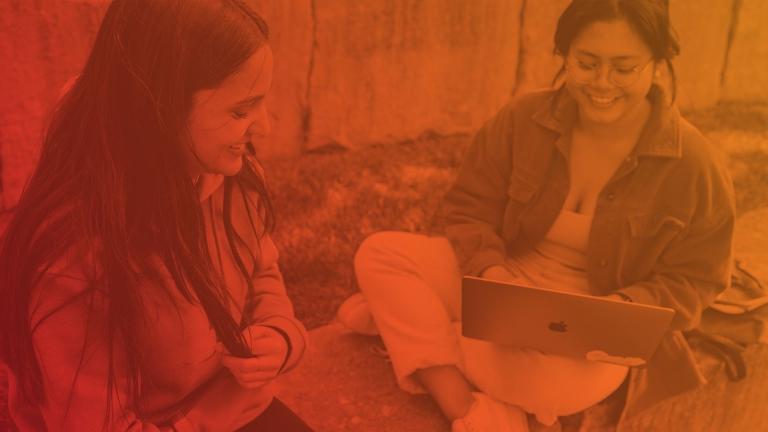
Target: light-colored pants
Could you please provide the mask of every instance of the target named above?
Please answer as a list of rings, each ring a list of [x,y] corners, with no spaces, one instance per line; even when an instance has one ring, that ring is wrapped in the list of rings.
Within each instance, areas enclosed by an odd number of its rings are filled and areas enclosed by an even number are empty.
[[[461,273],[451,245],[446,238],[399,232],[381,232],[366,238],[355,256],[355,268],[359,284],[390,355],[400,388],[413,393],[423,393],[424,389],[412,376],[416,370],[443,365],[456,365],[471,383],[484,393],[535,414],[541,423],[552,424],[558,416],[573,414],[600,402],[618,388],[627,374],[626,367],[543,354],[534,350],[504,347],[491,343],[462,337],[460,330],[460,299]]]

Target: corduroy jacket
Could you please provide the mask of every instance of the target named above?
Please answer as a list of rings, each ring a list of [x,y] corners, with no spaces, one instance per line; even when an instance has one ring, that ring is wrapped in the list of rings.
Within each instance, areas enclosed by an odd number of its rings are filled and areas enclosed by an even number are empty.
[[[697,387],[705,382],[683,332],[697,327],[702,312],[729,283],[732,258],[732,240],[735,216],[732,183],[719,153],[698,130],[681,117],[677,109],[667,102],[658,88],[653,87],[648,97],[652,103],[652,112],[634,149],[600,192],[589,236],[587,276],[591,292],[597,296],[618,292],[635,302],[672,308],[676,313],[670,330],[647,365],[631,370],[624,418],[631,416],[661,400]],[[465,274],[478,276],[491,265],[503,265],[506,257],[526,252],[545,236],[563,205],[569,189],[568,166],[571,130],[578,116],[577,105],[564,89],[538,92],[518,97],[506,106],[478,132],[469,148],[455,183],[445,196],[438,215],[445,234],[451,242]]]

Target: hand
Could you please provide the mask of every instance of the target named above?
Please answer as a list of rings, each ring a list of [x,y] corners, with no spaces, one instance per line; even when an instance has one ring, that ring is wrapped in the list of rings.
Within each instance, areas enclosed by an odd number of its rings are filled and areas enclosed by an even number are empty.
[[[610,294],[602,297],[609,300],[624,302],[628,302],[629,301],[625,298],[617,294]]]
[[[222,363],[232,374],[241,386],[248,389],[263,387],[277,376],[288,352],[287,342],[281,334],[269,327],[257,325],[247,327],[243,334],[251,349],[253,356],[245,358],[231,356],[225,353],[222,358]]]
[[[494,265],[484,270],[482,274],[482,278],[497,281],[503,282],[514,283],[520,282],[520,278],[512,273],[505,267],[501,265]]]

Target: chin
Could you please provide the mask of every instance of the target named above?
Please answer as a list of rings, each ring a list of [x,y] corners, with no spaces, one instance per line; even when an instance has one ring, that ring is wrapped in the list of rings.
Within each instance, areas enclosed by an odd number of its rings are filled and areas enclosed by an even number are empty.
[[[226,176],[234,176],[238,174],[242,168],[243,164],[242,159],[237,159],[239,160],[227,163],[220,163],[212,167],[207,171],[212,174],[220,174]]]
[[[622,96],[615,100],[611,106],[605,107],[595,106],[587,95],[582,94],[578,101],[580,113],[584,119],[592,123],[599,124],[610,124],[620,120],[627,112],[629,107],[627,97]]]

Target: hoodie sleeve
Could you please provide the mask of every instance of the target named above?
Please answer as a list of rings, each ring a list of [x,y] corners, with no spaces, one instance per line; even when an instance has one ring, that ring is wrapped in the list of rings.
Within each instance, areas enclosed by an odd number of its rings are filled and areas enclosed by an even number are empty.
[[[282,274],[279,267],[279,252],[269,233],[256,234],[257,239],[246,235],[251,246],[259,251],[257,269],[252,277],[254,289],[254,306],[249,315],[249,327],[258,325],[272,328],[284,337],[288,347],[288,351],[280,372],[285,372],[295,367],[303,355],[307,345],[307,332],[302,323],[295,317],[293,305],[287,294]],[[259,204],[259,198],[257,194],[250,192],[243,195],[241,190],[237,195],[242,195],[243,199],[233,199],[232,213],[235,225],[240,227],[240,232],[246,233],[250,232],[249,225],[255,222],[253,215],[259,215],[264,216],[264,210]],[[254,159],[250,159],[250,163],[263,183],[267,183],[263,167]]]
[[[250,326],[257,325],[270,327],[278,332],[285,338],[288,345],[288,352],[282,369],[284,373],[297,365],[305,350],[307,337],[306,330],[300,321],[295,317],[292,303],[287,294],[283,278],[278,265],[278,252],[274,243],[269,235],[265,235],[260,241],[262,267],[254,276],[253,280],[255,299],[255,306],[250,316]]]
[[[242,388],[229,373],[220,372],[186,398],[176,403],[165,412],[152,414],[151,418],[142,414],[131,404],[127,390],[129,381],[125,360],[121,354],[120,340],[113,342],[116,348],[111,351],[106,328],[106,301],[102,291],[87,284],[84,280],[69,276],[46,274],[41,281],[31,314],[33,329],[33,342],[42,371],[45,399],[43,405],[35,409],[18,409],[13,417],[21,416],[21,425],[44,425],[46,430],[53,431],[177,431],[233,430],[253,419],[254,401],[263,396],[260,389],[251,390]],[[109,394],[110,358],[112,356],[115,381]],[[29,426],[20,430],[41,430],[36,426]],[[11,399],[19,400],[12,394]]]
[[[90,288],[85,281],[71,276],[46,274],[37,289],[41,291],[32,313],[33,341],[42,373],[43,390],[46,398],[39,410],[38,423],[44,423],[48,431],[99,430],[106,424],[106,430],[119,431],[146,431],[199,430],[179,416],[180,428],[174,428],[173,424],[159,424],[144,422],[128,405],[127,384],[128,380],[124,360],[116,355],[114,363],[116,381],[109,397],[108,390],[110,352],[105,319],[106,303],[104,297],[98,290]],[[107,412],[111,412],[111,418],[106,417]]]

